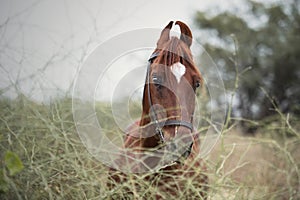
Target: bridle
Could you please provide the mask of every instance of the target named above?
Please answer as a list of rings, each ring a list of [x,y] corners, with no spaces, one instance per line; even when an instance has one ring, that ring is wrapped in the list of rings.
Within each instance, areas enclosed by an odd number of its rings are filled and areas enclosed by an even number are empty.
[[[152,121],[154,121],[156,136],[157,134],[159,138],[161,143],[164,144],[166,143],[163,132],[163,127],[166,126],[173,126],[171,125],[178,126],[182,126],[187,128],[191,130],[192,133],[193,131],[193,124],[190,122],[188,122],[180,120],[174,120],[168,119],[161,121],[159,121],[155,109],[153,111]],[[150,88],[150,69],[151,65],[155,59],[156,59],[159,54],[158,52],[154,52],[150,57],[148,60],[146,82],[145,84],[148,84],[147,91],[148,97],[148,101],[150,108],[151,108],[153,104],[152,102]],[[181,156],[181,157],[186,158],[190,155],[193,144],[193,142],[191,142],[191,143],[186,150]],[[176,161],[174,162],[178,162],[180,161]]]

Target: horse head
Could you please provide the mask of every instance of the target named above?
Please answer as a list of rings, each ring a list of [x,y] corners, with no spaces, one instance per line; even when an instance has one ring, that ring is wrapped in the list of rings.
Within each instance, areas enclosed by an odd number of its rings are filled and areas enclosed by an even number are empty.
[[[202,84],[203,80],[201,74],[194,62],[190,47],[192,43],[192,34],[188,26],[182,22],[176,21],[175,25],[179,25],[181,33],[180,38],[174,36],[170,38],[170,31],[174,23],[171,21],[162,31],[160,37],[157,42],[157,46],[149,60],[146,82],[144,87],[143,100],[143,109],[142,118],[140,122],[140,126],[144,126],[153,127],[148,129],[156,132],[153,136],[145,139],[143,147],[153,147],[163,143],[170,143],[169,150],[174,151],[179,150],[184,157],[188,156],[193,144],[193,117],[195,106],[195,95],[197,90]]]

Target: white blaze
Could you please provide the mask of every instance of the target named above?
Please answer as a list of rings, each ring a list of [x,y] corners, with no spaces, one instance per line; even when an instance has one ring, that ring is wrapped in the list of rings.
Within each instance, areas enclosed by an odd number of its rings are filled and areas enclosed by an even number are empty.
[[[176,78],[178,83],[180,82],[181,77],[185,74],[186,70],[186,67],[184,65],[179,62],[176,63],[175,63],[171,66],[171,70],[172,72]]]

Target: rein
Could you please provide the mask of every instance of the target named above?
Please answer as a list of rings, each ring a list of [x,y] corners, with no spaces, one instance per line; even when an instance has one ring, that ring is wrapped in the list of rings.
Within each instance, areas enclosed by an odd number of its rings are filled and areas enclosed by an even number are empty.
[[[193,131],[193,125],[192,123],[180,120],[173,120],[169,119],[161,121],[159,121],[155,109],[153,109],[153,114],[154,112],[153,119],[154,123],[156,127],[155,128],[156,136],[157,134],[159,138],[161,143],[164,144],[166,143],[163,132],[163,130],[162,130],[164,126],[173,126],[171,125],[178,126],[183,126],[191,130],[192,133]],[[153,60],[155,60],[159,54],[159,53],[156,52],[152,54],[148,60],[147,71],[146,84],[148,84],[147,90],[148,96],[148,101],[150,108],[151,108],[153,104],[152,102],[150,88],[150,67],[153,62]],[[191,142],[187,149],[181,156],[182,157],[185,159],[186,158],[190,155],[193,144],[193,142]],[[180,159],[174,162],[176,162],[181,163]]]

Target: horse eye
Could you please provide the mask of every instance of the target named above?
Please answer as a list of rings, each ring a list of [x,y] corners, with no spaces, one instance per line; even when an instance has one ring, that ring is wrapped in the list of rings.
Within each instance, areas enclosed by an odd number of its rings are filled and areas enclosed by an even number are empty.
[[[160,77],[155,74],[154,74],[152,78],[152,80],[155,85],[156,86],[160,86],[162,84],[162,80],[161,77]]]
[[[201,85],[199,81],[197,81],[195,85],[196,88],[199,88]]]

